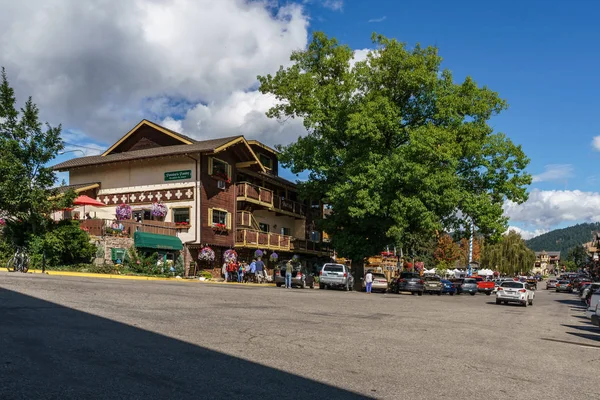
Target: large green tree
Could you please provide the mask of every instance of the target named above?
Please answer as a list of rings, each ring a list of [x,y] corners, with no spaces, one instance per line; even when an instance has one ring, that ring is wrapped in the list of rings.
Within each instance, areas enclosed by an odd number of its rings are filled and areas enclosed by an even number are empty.
[[[567,255],[566,261],[572,261],[577,268],[583,268],[588,263],[589,257],[588,253],[583,245],[579,244],[572,248]]]
[[[56,201],[51,200],[52,195],[56,194],[51,188],[56,182],[56,175],[48,164],[64,147],[60,136],[61,128],[40,123],[38,118],[39,110],[30,97],[20,110],[17,106],[14,90],[9,84],[6,72],[2,67],[0,87],[0,209],[9,223],[19,225],[18,229],[12,230],[17,234],[16,241],[20,244],[27,240],[29,234],[42,233],[47,225],[49,213],[57,206]],[[68,200],[63,197],[61,201]]]
[[[481,267],[492,269],[506,274],[513,275],[521,273],[528,273],[533,269],[535,262],[535,252],[527,247],[524,240],[521,238],[520,234],[515,231],[511,230],[496,243],[485,243],[481,255]]]
[[[292,52],[290,67],[281,67],[275,75],[259,76],[260,92],[274,96],[278,103],[268,111],[267,116],[280,119],[302,118],[307,134],[288,146],[280,147],[282,163],[296,173],[309,170],[309,179],[299,185],[303,197],[322,198],[334,210],[320,225],[329,233],[337,250],[357,262],[359,269],[364,256],[375,254],[391,241],[406,249],[412,249],[436,238],[438,232],[456,230],[474,223],[480,233],[497,238],[506,230],[507,220],[503,215],[502,204],[506,199],[519,203],[527,199],[526,187],[532,179],[524,170],[529,161],[520,147],[488,125],[489,118],[508,107],[497,93],[485,87],[480,87],[470,78],[456,84],[450,71],[441,69],[441,59],[436,48],[416,46],[410,49],[404,44],[380,35],[373,35],[374,48],[364,61],[353,62],[353,50],[318,31],[306,50]]]

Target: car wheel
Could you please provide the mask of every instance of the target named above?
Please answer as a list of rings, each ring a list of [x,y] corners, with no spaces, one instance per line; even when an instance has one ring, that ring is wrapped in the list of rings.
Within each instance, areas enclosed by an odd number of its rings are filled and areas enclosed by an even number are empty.
[[[497,299],[496,300],[496,305],[500,305],[501,304],[501,300]]]
[[[452,296],[456,293],[453,292],[448,293],[451,295],[449,296]]]
[[[437,294],[439,297],[441,295],[441,291],[438,291]]]
[[[486,292],[486,295],[489,296],[491,295],[491,292]]]
[[[418,292],[417,294],[418,296],[422,296],[423,294],[423,292]]]
[[[277,288],[278,287],[281,287],[283,285],[280,283],[276,283]]]
[[[324,284],[320,283],[319,284],[319,289],[322,289],[320,290],[324,289]]]
[[[473,292],[470,293],[471,296],[475,296],[475,293]]]
[[[411,295],[416,295],[416,292],[411,292]]]

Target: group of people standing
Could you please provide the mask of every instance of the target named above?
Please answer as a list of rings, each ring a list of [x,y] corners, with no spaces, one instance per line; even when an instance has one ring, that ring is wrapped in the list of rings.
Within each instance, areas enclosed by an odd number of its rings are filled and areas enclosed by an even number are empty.
[[[259,283],[265,280],[266,276],[266,267],[261,258],[253,259],[250,264],[243,262],[232,261],[230,262],[225,262],[222,267],[222,271],[225,281],[242,283],[243,282],[254,282]]]

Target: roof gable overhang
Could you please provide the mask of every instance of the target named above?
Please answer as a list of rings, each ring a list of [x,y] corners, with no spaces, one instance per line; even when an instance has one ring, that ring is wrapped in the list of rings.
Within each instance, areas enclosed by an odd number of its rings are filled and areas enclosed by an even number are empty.
[[[129,138],[133,136],[139,129],[145,126],[152,128],[157,131],[174,139],[179,142],[183,145],[189,145],[195,142],[186,137],[182,135],[161,126],[145,119],[144,119],[122,137],[115,143],[106,150],[101,156],[105,156],[109,155],[115,151],[122,144]]]

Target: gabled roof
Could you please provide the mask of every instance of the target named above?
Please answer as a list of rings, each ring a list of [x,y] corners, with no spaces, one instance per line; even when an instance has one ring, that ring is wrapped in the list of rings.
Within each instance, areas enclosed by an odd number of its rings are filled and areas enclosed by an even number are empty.
[[[230,137],[200,141],[190,144],[152,148],[141,150],[104,155],[75,158],[58,164],[53,167],[54,170],[61,171],[67,170],[72,168],[106,164],[117,162],[136,160],[140,159],[174,155],[181,155],[199,153],[211,153],[221,151],[233,144],[237,143],[242,136],[234,136]]]
[[[257,140],[248,140],[248,143],[251,145],[255,145],[261,147],[261,148],[270,152],[277,155],[279,152],[271,147],[266,145],[261,142],[260,142]]]
[[[71,185],[56,187],[55,189],[57,190],[58,194],[61,194],[65,193],[70,190],[74,190],[76,194],[77,193],[81,193],[80,192],[92,189],[97,188],[100,186],[100,182],[92,182],[90,183],[86,183]]]
[[[148,126],[181,142],[181,144],[185,144],[189,145],[198,142],[191,138],[147,120],[144,119],[122,137],[115,143],[110,147],[101,155],[102,157],[110,155],[116,148],[128,138],[134,134],[138,129],[145,125]]]

